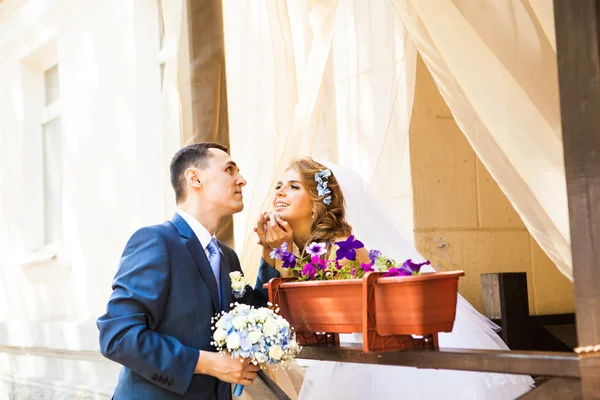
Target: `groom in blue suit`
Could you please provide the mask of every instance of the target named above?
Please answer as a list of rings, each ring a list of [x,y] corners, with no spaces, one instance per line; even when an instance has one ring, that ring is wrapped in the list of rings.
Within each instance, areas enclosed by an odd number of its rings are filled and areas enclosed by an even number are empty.
[[[244,299],[233,299],[229,272],[241,270],[239,260],[234,251],[216,239],[214,235],[221,220],[243,209],[242,188],[246,183],[225,147],[215,143],[198,143],[183,148],[174,156],[170,166],[171,182],[175,192],[178,210],[171,220],[159,225],[142,228],[133,234],[125,248],[112,286],[113,292],[108,302],[106,313],[98,319],[101,352],[106,357],[123,365],[114,394],[114,400],[151,399],[167,399],[223,400],[231,398],[230,383],[251,385],[257,375],[258,367],[217,353],[212,345],[211,318],[220,311],[228,311],[231,301],[243,302],[257,306],[267,305],[263,294],[248,287]]]

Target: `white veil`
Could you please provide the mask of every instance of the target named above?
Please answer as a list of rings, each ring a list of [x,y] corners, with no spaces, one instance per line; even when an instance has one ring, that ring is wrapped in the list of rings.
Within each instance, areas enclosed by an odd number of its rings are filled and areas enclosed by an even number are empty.
[[[330,163],[317,161],[331,170],[341,189],[345,201],[346,217],[353,229],[355,236],[363,242],[368,249],[376,249],[380,251],[386,256],[400,262],[411,259],[415,262],[422,262],[426,259],[420,254],[406,237],[401,227],[395,222],[395,218],[386,211],[370,192],[361,177],[353,170]]]
[[[337,181],[344,196],[347,222],[352,226],[354,235],[363,243],[367,249],[376,249],[380,251],[386,256],[400,262],[411,259],[415,262],[423,262],[427,260],[416,250],[392,215],[388,213],[367,187],[360,175],[350,168],[343,167],[327,161],[323,162],[315,160],[331,170]],[[496,333],[502,329],[490,320],[482,315],[468,302],[459,294],[457,315],[468,310],[471,316],[489,326]],[[424,272],[436,272],[432,266],[426,265],[420,269]],[[493,339],[499,343],[504,344],[500,338],[494,335]],[[440,345],[444,342],[444,334],[440,334]]]

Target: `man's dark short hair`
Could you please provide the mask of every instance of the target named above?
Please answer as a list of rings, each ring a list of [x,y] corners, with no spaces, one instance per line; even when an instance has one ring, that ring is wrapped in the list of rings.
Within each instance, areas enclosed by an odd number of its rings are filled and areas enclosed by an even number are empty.
[[[179,203],[185,200],[186,196],[185,183],[185,178],[184,174],[186,170],[191,167],[195,167],[201,169],[207,168],[209,159],[212,155],[208,150],[212,148],[221,150],[229,154],[229,149],[221,144],[210,142],[204,142],[202,143],[197,143],[186,146],[179,150],[172,158],[170,166],[170,180],[176,196],[176,202]]]

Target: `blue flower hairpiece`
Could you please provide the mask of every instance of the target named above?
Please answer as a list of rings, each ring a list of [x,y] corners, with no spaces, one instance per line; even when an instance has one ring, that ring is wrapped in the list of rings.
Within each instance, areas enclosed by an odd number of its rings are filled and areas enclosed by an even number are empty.
[[[326,169],[327,170],[322,170],[316,173],[314,178],[317,183],[317,192],[319,197],[327,196],[322,199],[323,203],[327,206],[331,204],[331,191],[327,187],[328,179],[332,174],[330,170]]]

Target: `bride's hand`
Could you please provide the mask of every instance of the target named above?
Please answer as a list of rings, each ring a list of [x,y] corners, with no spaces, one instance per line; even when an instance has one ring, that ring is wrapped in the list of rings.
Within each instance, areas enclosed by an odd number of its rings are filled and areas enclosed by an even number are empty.
[[[266,226],[266,232],[265,239],[263,242],[263,246],[267,246],[272,249],[280,248],[283,243],[286,242],[291,246],[293,242],[293,231],[289,224],[284,220],[277,214],[273,213]]]
[[[257,221],[256,227],[254,227],[254,232],[256,232],[259,238],[258,244],[264,246],[266,246],[266,239],[267,225],[266,225],[269,217],[268,216],[268,212],[264,212],[259,215],[259,217]]]

